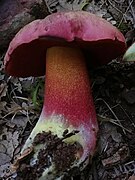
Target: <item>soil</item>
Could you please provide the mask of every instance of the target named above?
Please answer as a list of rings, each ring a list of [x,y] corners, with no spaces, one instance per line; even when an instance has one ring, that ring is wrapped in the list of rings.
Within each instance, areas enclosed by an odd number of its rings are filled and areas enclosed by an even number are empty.
[[[135,90],[135,64],[125,64],[114,62],[109,65],[100,68],[95,70],[92,75],[93,88],[93,92],[95,99],[96,110],[98,115],[99,125],[100,123],[99,139],[98,143],[97,152],[93,162],[95,165],[96,176],[92,172],[92,179],[98,179],[102,180],[109,179],[127,179],[135,173],[135,102],[135,98],[134,94]],[[107,144],[104,146],[103,144]]]
[[[62,134],[64,135],[63,138],[59,139],[57,135],[53,135],[50,130],[49,132],[43,132],[36,135],[33,142],[33,151],[31,151],[31,153],[24,157],[23,157],[22,161],[20,161],[19,167],[17,170],[17,180],[24,180],[22,179],[29,180],[34,180],[32,179],[38,180],[38,178],[42,176],[42,174],[44,171],[44,169],[49,168],[54,162],[56,169],[55,167],[56,175],[60,175],[60,172],[68,172],[67,169],[71,169],[70,168],[76,159],[77,152],[81,150],[81,146],[78,143],[68,144],[63,141],[65,139],[68,137],[70,137],[76,133],[67,133],[67,131],[66,131]],[[36,163],[33,164],[35,165],[31,165],[33,156],[34,150],[37,145],[43,145],[43,146],[38,153]]]

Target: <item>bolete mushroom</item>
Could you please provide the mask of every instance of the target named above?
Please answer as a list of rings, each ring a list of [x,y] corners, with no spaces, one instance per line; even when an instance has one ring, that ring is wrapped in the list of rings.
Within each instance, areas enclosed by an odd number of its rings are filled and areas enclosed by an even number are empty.
[[[8,74],[16,77],[39,76],[46,74],[44,102],[42,112],[38,121],[32,132],[26,142],[21,153],[23,153],[29,147],[33,146],[33,152],[32,157],[29,163],[32,170],[34,173],[36,167],[41,170],[38,179],[54,179],[65,174],[75,167],[83,169],[93,155],[95,150],[98,128],[95,110],[90,85],[90,81],[86,65],[86,61],[94,65],[101,65],[107,63],[118,56],[124,53],[126,47],[123,35],[113,26],[110,23],[103,19],[87,12],[81,11],[76,12],[65,12],[52,14],[42,20],[36,20],[26,26],[20,31],[19,31],[10,44],[7,52],[5,56],[5,69]]]

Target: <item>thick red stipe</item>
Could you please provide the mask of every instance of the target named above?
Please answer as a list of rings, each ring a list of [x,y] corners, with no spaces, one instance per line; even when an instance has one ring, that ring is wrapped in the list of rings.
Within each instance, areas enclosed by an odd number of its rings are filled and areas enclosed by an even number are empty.
[[[85,60],[80,50],[70,48],[62,47],[56,47],[48,49],[46,57],[47,61],[46,62],[46,77],[45,98],[44,103],[45,101],[45,107],[44,105],[45,111],[47,116],[52,114],[53,110],[57,114],[61,114],[69,120],[71,124],[77,127],[80,126],[81,123],[86,124],[91,120],[91,124],[92,123],[96,124],[96,118],[93,102],[90,86],[90,82],[86,67]]]

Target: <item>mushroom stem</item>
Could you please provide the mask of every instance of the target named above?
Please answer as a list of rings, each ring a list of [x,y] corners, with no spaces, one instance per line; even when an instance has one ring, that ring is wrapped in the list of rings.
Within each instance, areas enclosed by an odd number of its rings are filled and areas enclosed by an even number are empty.
[[[84,57],[79,49],[74,49],[67,47],[52,47],[47,50],[46,65],[46,80],[45,89],[44,104],[42,112],[38,122],[25,144],[23,150],[31,146],[34,140],[34,137],[39,133],[46,132],[50,132],[54,135],[58,135],[58,138],[63,138],[63,133],[67,130],[68,133],[72,133],[72,136],[62,140],[69,144],[78,143],[81,147],[76,154],[75,162],[72,162],[68,168],[69,170],[73,166],[77,165],[77,166],[93,155],[95,148],[96,140],[96,136],[98,128],[95,110],[92,97],[89,78],[86,67]]]
[[[69,124],[71,124],[76,127],[81,126],[79,125],[83,123],[87,124],[91,118],[93,124],[94,122],[95,124],[95,116],[96,118],[92,95],[91,93],[89,77],[87,71],[84,58],[80,50],[79,49],[75,49],[64,47],[53,47],[47,50],[47,57],[46,66],[47,64],[46,73],[46,81],[44,107],[44,112],[47,117],[52,115],[53,112],[56,115],[61,115],[69,121]]]

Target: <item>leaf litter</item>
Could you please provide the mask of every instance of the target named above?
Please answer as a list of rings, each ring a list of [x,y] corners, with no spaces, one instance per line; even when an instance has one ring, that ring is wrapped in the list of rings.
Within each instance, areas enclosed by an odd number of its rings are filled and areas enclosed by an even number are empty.
[[[113,179],[132,180],[135,176],[135,107],[135,97],[134,93],[135,85],[135,64],[119,64],[114,61],[108,65],[91,71],[92,85],[93,92],[100,128],[97,146],[97,150],[92,162],[83,173],[74,177],[70,177],[67,179],[76,179],[85,180],[89,179],[93,180],[98,179],[102,180]],[[0,179],[10,179],[10,168],[12,164],[18,156],[23,145],[37,121],[41,110],[44,87],[42,83],[44,78],[14,78],[6,76],[3,70],[3,60],[4,54],[1,52],[0,63],[0,126],[1,124],[0,133]],[[58,11],[75,10],[86,10],[106,19],[119,28],[127,38],[128,46],[134,41],[135,15],[135,2],[132,0],[119,0],[121,1],[113,0],[93,0],[89,1],[87,0],[83,1],[79,0],[63,0],[65,1],[57,0],[44,0],[50,13]]]
[[[20,152],[22,145],[25,140],[25,135],[27,139],[27,134],[31,131],[34,126],[39,115],[39,112],[36,110],[32,101],[31,90],[36,84],[38,80],[35,78],[34,80],[31,76],[31,78],[24,79],[20,78],[20,79],[9,77],[7,77],[4,73],[3,69],[3,65],[1,62],[1,70],[0,91],[0,126],[1,124],[0,133],[0,178],[3,178],[8,179],[7,175],[9,175],[10,167],[13,161]],[[3,60],[2,58],[1,61]],[[30,126],[31,128],[28,127]]]

